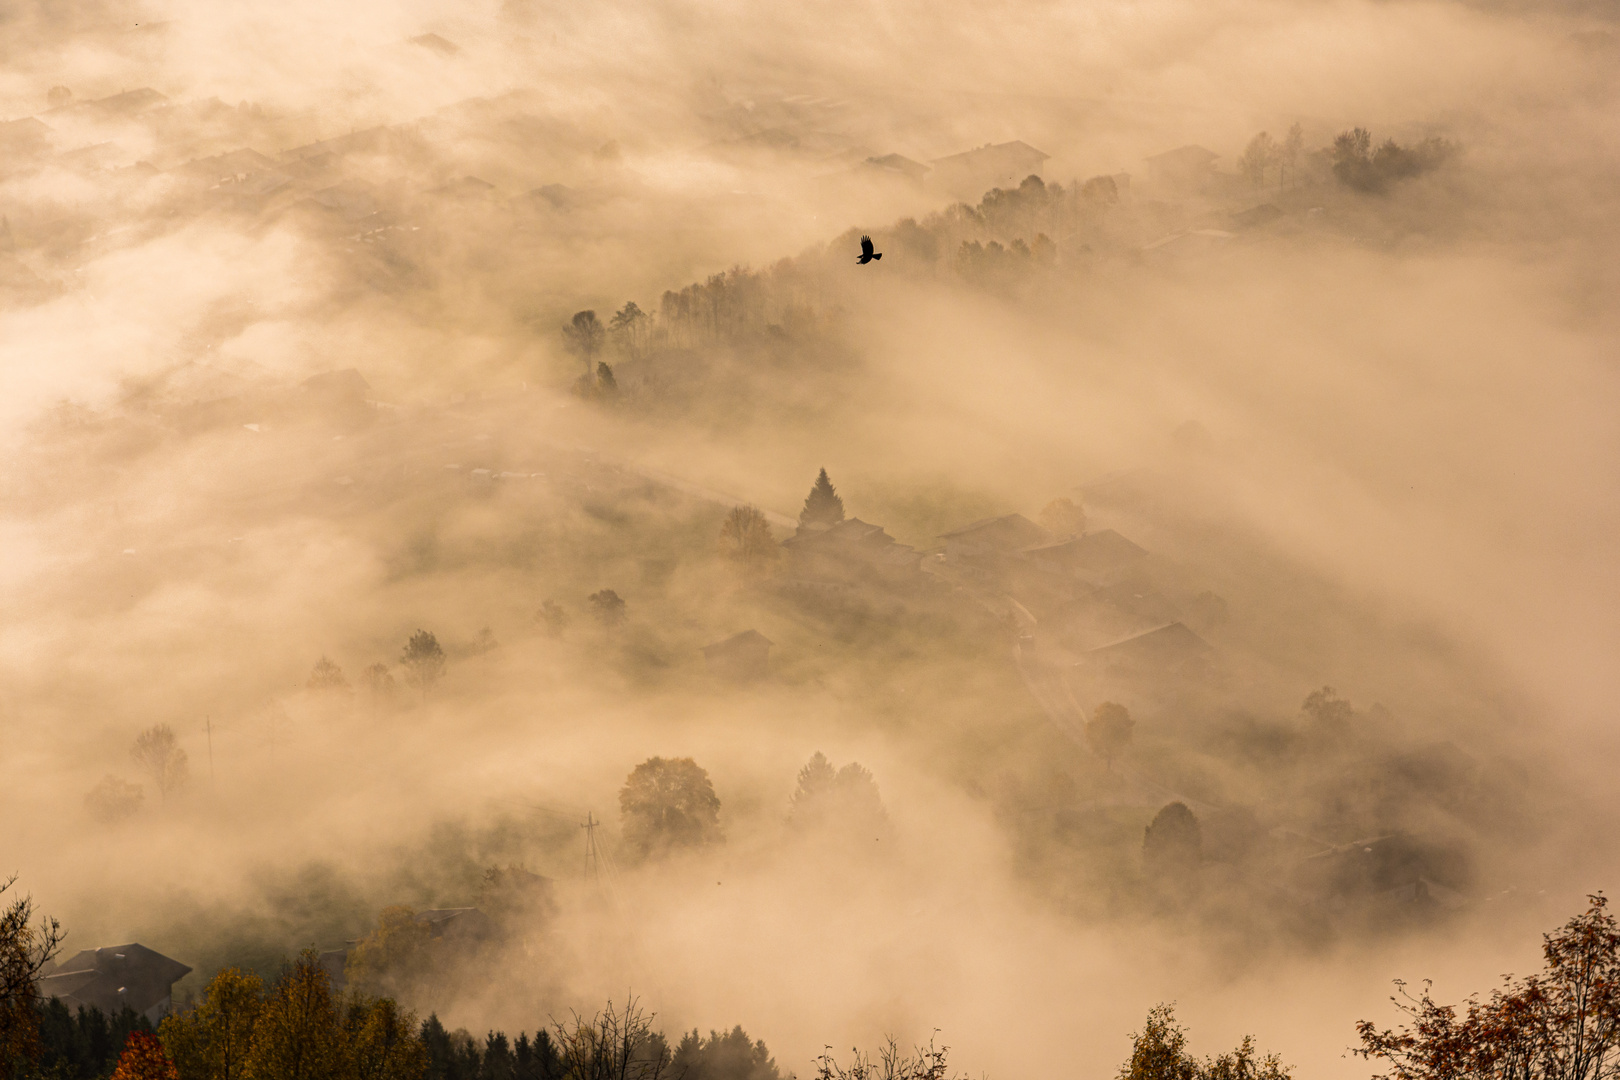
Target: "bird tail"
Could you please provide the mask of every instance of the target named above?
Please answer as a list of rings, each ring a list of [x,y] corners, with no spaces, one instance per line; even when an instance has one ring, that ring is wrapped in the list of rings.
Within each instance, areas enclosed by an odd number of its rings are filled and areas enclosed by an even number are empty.
[[[883,257],[881,253],[873,253],[875,254],[871,257],[875,260],[879,260]]]

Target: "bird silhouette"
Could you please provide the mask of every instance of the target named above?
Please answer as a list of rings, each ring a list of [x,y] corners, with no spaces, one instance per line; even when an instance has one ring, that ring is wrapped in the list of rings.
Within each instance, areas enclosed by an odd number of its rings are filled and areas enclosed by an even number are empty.
[[[864,265],[873,260],[880,260],[883,254],[874,252],[874,247],[870,236],[863,236],[861,239],[861,254],[857,261],[859,264]]]

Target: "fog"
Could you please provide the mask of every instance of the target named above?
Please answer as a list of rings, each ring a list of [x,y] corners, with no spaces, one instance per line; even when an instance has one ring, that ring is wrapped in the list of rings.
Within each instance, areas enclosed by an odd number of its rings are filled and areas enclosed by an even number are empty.
[[[606,4],[36,3],[0,4],[0,728],[0,869],[69,929],[68,952],[134,940],[191,966],[177,1003],[232,963],[271,975],[303,946],[339,951],[372,933],[383,907],[472,907],[487,869],[519,865],[550,879],[556,903],[508,941],[456,958],[411,1007],[480,1036],[636,994],[667,1033],[741,1025],[801,1077],[824,1047],[943,1041],[967,1073],[1111,1075],[1151,1005],[1175,1000],[1199,1053],[1254,1035],[1305,1077],[1355,1076],[1354,1021],[1384,1011],[1390,979],[1431,977],[1453,999],[1537,963],[1538,934],[1614,883],[1620,568],[1620,320],[1615,319],[1620,33],[1605,6],[1415,2]],[[723,839],[638,856],[619,809],[627,774],[648,758],[694,759],[712,779]],[[828,569],[799,513],[824,467],[846,512],[921,553],[905,571]],[[806,827],[791,798],[812,754],[871,770],[882,825]],[[1199,818],[1204,853],[1168,877],[1144,852],[1144,828],[1173,801]],[[1131,541],[1130,571],[1088,576],[1042,562],[1047,545],[1111,531]],[[138,733],[169,724],[190,773],[168,793],[130,756]],[[763,677],[734,679],[702,649],[750,628],[773,642]],[[721,530],[734,506],[759,507],[781,547],[729,558]],[[977,520],[1018,512],[1032,532],[992,552],[946,535]],[[1084,729],[1105,700],[1128,708],[1135,734],[1115,762]],[[414,686],[401,650],[422,629],[444,648],[443,678]],[[1244,173],[1256,133],[1295,129],[1299,148]],[[1405,156],[1335,157],[1335,137],[1359,127]],[[1106,652],[1165,625],[1181,628],[1174,654]],[[106,776],[142,787],[138,805],[86,800]],[[1343,870],[1363,841],[1395,853],[1380,871]],[[586,310],[608,331],[584,347],[569,327]],[[323,657],[343,670],[339,689],[311,680]],[[1060,498],[1084,510],[1083,527],[1049,516]],[[1003,158],[944,159],[1014,142]],[[857,266],[863,233],[886,257]]]

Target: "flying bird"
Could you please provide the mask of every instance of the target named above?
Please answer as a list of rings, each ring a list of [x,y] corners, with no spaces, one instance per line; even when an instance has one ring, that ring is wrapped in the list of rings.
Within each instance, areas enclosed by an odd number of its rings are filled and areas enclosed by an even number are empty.
[[[861,239],[861,254],[857,261],[859,264],[864,265],[873,260],[880,260],[883,254],[874,252],[874,247],[870,236],[863,236]]]

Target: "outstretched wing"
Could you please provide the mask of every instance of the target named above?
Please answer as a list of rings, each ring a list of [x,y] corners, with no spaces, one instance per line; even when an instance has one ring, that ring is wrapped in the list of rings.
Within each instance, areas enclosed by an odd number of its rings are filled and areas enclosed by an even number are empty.
[[[872,256],[874,249],[873,243],[869,235],[861,237],[861,248],[863,257],[868,257]]]

